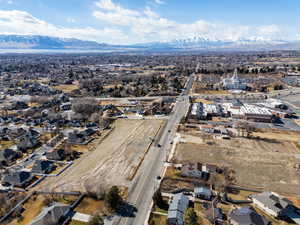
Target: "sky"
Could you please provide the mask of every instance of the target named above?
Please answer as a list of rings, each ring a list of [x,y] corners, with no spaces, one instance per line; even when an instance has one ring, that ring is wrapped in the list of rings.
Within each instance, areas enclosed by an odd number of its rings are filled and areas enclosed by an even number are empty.
[[[43,35],[67,38],[75,38],[113,44],[128,44],[154,42],[161,42],[185,39],[201,38],[210,40],[235,41],[247,39],[264,41],[277,40],[300,40],[300,0],[294,0],[0,0],[0,34],[37,35]]]

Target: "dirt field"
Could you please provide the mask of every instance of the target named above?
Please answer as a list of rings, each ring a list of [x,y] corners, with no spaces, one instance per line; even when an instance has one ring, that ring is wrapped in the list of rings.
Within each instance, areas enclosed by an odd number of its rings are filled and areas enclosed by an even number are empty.
[[[129,178],[134,175],[136,171],[143,159],[146,152],[152,141],[152,140],[158,132],[163,123],[161,120],[127,120],[123,119],[115,121],[115,128],[102,143],[99,144],[94,151],[89,152],[82,156],[79,160],[75,161],[74,165],[58,177],[48,179],[48,182],[45,182],[45,187],[57,190],[84,191],[87,187],[95,189],[99,188],[99,184],[107,186],[110,185],[116,185],[125,186],[129,183]]]
[[[64,92],[67,93],[69,93],[76,89],[78,89],[78,85],[72,84],[70,85],[62,85],[54,86],[53,88]]]
[[[243,186],[263,187],[266,190],[276,191],[282,193],[300,194],[300,172],[295,169],[295,165],[300,164],[300,159],[296,159],[295,154],[300,154],[299,143],[294,140],[300,140],[300,134],[295,132],[286,134],[266,133],[260,133],[259,136],[265,136],[264,140],[249,139],[243,138],[239,138],[228,140],[217,139],[207,140],[203,143],[190,143],[192,142],[181,143],[177,146],[175,158],[176,162],[199,162],[214,163],[219,165],[232,167],[236,172],[237,183]],[[268,137],[276,138],[278,141],[266,138]]]

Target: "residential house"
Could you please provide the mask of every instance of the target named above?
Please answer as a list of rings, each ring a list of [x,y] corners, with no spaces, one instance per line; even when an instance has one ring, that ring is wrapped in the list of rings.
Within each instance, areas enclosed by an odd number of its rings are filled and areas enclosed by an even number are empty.
[[[14,186],[23,188],[27,186],[32,179],[33,178],[31,174],[31,173],[24,171],[18,171],[16,172],[15,172],[5,175],[2,180],[2,184],[7,185],[12,185]]]
[[[248,206],[248,207],[237,208],[237,209],[232,210],[232,211],[229,216],[230,219],[229,220],[231,225],[269,225],[272,223],[269,221],[263,216],[257,213],[255,210]]]
[[[14,161],[19,157],[19,153],[11,149],[5,149],[1,151],[0,152],[0,165],[4,165],[6,166],[10,164]]]
[[[181,169],[181,174],[182,176],[198,178],[200,179],[207,180],[209,179],[210,174],[206,168],[206,166],[200,163],[187,163],[189,164],[184,164]]]
[[[23,136],[26,134],[26,130],[22,128],[12,128],[14,129],[10,129],[8,132],[8,136],[10,140],[13,140]]]
[[[287,206],[291,204],[291,202],[287,199],[281,197],[277,194],[273,192],[262,192],[264,193],[254,194],[250,196],[253,201],[254,204],[269,214],[275,217],[277,217],[281,214],[282,210],[286,208]]]
[[[213,194],[211,190],[211,189],[204,187],[195,187],[194,190],[194,194],[196,198],[199,198],[205,200],[211,200],[213,196]]]
[[[271,215],[275,217],[282,218],[288,218],[292,220],[297,224],[300,224],[300,209],[296,208],[292,203],[292,202],[287,199],[282,197],[276,193],[272,192],[262,192],[264,193],[254,194],[250,196],[250,197],[255,205],[262,210]]]
[[[19,101],[12,103],[11,107],[9,108],[12,110],[18,110],[27,109],[28,107],[28,106],[25,102]]]
[[[68,137],[68,141],[69,143],[78,144],[83,144],[89,141],[90,140],[90,136],[94,134],[96,130],[89,128],[83,131],[79,132],[76,131],[69,133]]]
[[[21,138],[20,143],[16,146],[18,146],[18,150],[22,151],[23,152],[27,151],[29,149],[35,148],[39,143],[39,142],[37,138],[30,135],[25,135],[25,136]]]
[[[72,103],[70,102],[65,102],[67,103],[62,103],[60,106],[60,110],[64,111],[71,110],[72,106]]]
[[[64,160],[64,159],[66,155],[65,150],[63,149],[59,149],[57,150],[56,150],[49,152],[46,153],[46,158],[49,160],[58,160],[56,161]]]
[[[66,215],[69,211],[71,206],[59,203],[55,203],[50,206],[43,209],[42,212],[28,225],[41,225],[58,224],[63,222]]]
[[[37,160],[34,164],[33,168],[32,168],[31,172],[41,174],[46,174],[51,172],[54,168],[53,162],[52,162],[45,160]]]
[[[187,196],[182,193],[178,193],[180,194],[175,194],[170,204],[168,211],[168,217],[167,219],[168,225],[183,225],[184,223],[184,215],[185,211],[188,207],[189,203],[189,200]]]

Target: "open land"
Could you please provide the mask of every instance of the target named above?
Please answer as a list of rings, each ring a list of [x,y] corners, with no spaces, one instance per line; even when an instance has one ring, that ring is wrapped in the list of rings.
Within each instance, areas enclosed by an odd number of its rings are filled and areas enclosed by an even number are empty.
[[[138,167],[143,159],[145,154],[159,130],[163,122],[160,120],[117,120],[115,124],[115,128],[105,140],[97,146],[95,150],[86,154],[85,156],[76,161],[72,167],[59,177],[49,180],[52,188],[62,190],[83,190],[87,184],[90,188],[95,188],[98,183],[109,185],[118,185],[122,186],[127,184],[130,177],[134,175]]]
[[[261,188],[282,193],[300,194],[300,174],[294,167],[300,163],[300,159],[296,159],[295,155],[300,153],[298,141],[300,137],[300,133],[294,132],[288,132],[282,131],[279,135],[278,132],[270,131],[271,132],[255,133],[255,135],[261,135],[261,139],[255,138],[248,139],[244,138],[236,138],[229,140],[217,139],[205,140],[202,144],[198,142],[197,143],[187,142],[178,144],[175,157],[176,162],[194,162],[213,163],[221,166],[233,168],[236,172],[235,176],[238,184],[242,186],[255,187]],[[187,141],[193,139],[189,138]]]

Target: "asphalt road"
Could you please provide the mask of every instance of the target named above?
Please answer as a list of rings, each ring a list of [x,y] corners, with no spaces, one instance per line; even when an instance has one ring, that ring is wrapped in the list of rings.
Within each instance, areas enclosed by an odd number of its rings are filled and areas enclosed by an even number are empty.
[[[158,142],[162,147],[153,146],[145,157],[144,162],[141,166],[135,179],[132,185],[129,190],[129,194],[128,201],[132,206],[136,207],[137,211],[134,217],[119,217],[115,220],[114,224],[125,225],[142,225],[144,224],[150,210],[153,195],[155,191],[158,187],[158,182],[157,177],[161,175],[164,167],[164,163],[168,155],[171,145],[176,133],[176,127],[180,122],[181,118],[186,114],[189,108],[189,98],[188,93],[191,88],[194,81],[194,76],[191,76],[188,81],[185,89],[182,94],[177,98],[177,102],[173,109],[173,110]]]

